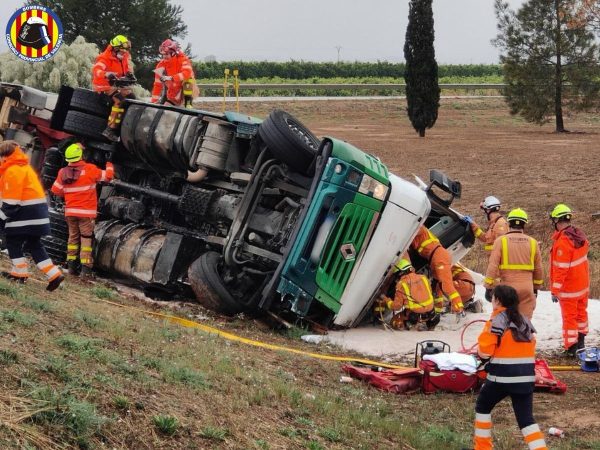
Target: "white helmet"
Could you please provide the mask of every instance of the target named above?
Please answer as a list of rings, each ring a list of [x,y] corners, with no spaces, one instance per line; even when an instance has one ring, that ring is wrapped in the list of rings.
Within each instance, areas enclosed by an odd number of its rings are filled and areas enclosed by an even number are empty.
[[[498,209],[501,207],[501,203],[499,199],[497,197],[493,196],[487,196],[480,205],[481,208],[486,210],[493,209]]]

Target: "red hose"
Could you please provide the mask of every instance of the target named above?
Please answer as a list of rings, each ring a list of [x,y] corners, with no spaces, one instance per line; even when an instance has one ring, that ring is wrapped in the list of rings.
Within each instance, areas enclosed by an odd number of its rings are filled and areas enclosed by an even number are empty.
[[[461,340],[461,347],[460,352],[463,353],[472,354],[478,345],[477,343],[473,344],[472,346],[467,349],[464,344],[464,335],[467,328],[471,325],[475,323],[481,322],[485,323],[487,321],[483,319],[477,319],[472,321],[465,324],[461,332],[460,338]]]

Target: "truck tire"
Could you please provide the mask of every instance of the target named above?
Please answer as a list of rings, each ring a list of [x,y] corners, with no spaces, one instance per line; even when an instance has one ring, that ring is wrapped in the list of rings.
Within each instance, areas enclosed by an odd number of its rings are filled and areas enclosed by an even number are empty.
[[[66,132],[96,140],[106,142],[106,140],[102,134],[107,125],[106,119],[104,118],[81,112],[70,110],[67,114],[64,122],[63,129]]]
[[[315,136],[297,119],[283,110],[274,110],[262,123],[258,130],[259,135],[270,151],[275,158],[285,163],[292,169],[304,174],[309,175],[321,141]]]
[[[208,309],[222,313],[226,315],[234,315],[243,311],[243,307],[232,297],[218,271],[221,260],[221,254],[211,251],[201,255],[198,259],[191,264],[188,270],[188,277],[192,288],[199,302]]]
[[[112,102],[108,96],[104,94],[98,93],[88,89],[79,88],[75,88],[73,92],[69,106],[69,109],[98,116],[106,119],[110,112]]]
[[[63,213],[52,208],[49,208],[51,235],[42,237],[41,241],[50,257],[55,264],[62,264],[66,261],[66,257],[68,234],[68,227]]]

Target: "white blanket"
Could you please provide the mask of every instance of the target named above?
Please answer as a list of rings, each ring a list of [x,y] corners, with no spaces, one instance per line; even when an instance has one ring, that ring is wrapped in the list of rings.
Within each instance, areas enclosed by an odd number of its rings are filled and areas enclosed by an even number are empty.
[[[475,373],[478,363],[475,356],[462,353],[451,352],[449,353],[441,353],[430,355],[424,355],[422,359],[434,362],[440,370],[452,370],[457,369],[469,373]]]

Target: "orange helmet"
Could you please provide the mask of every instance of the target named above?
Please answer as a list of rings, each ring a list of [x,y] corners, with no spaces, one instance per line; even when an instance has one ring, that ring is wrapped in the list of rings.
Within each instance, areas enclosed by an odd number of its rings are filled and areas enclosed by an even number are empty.
[[[164,56],[168,55],[173,56],[181,52],[180,46],[178,42],[175,41],[170,39],[166,39],[166,40],[162,42],[159,48],[159,53]]]

